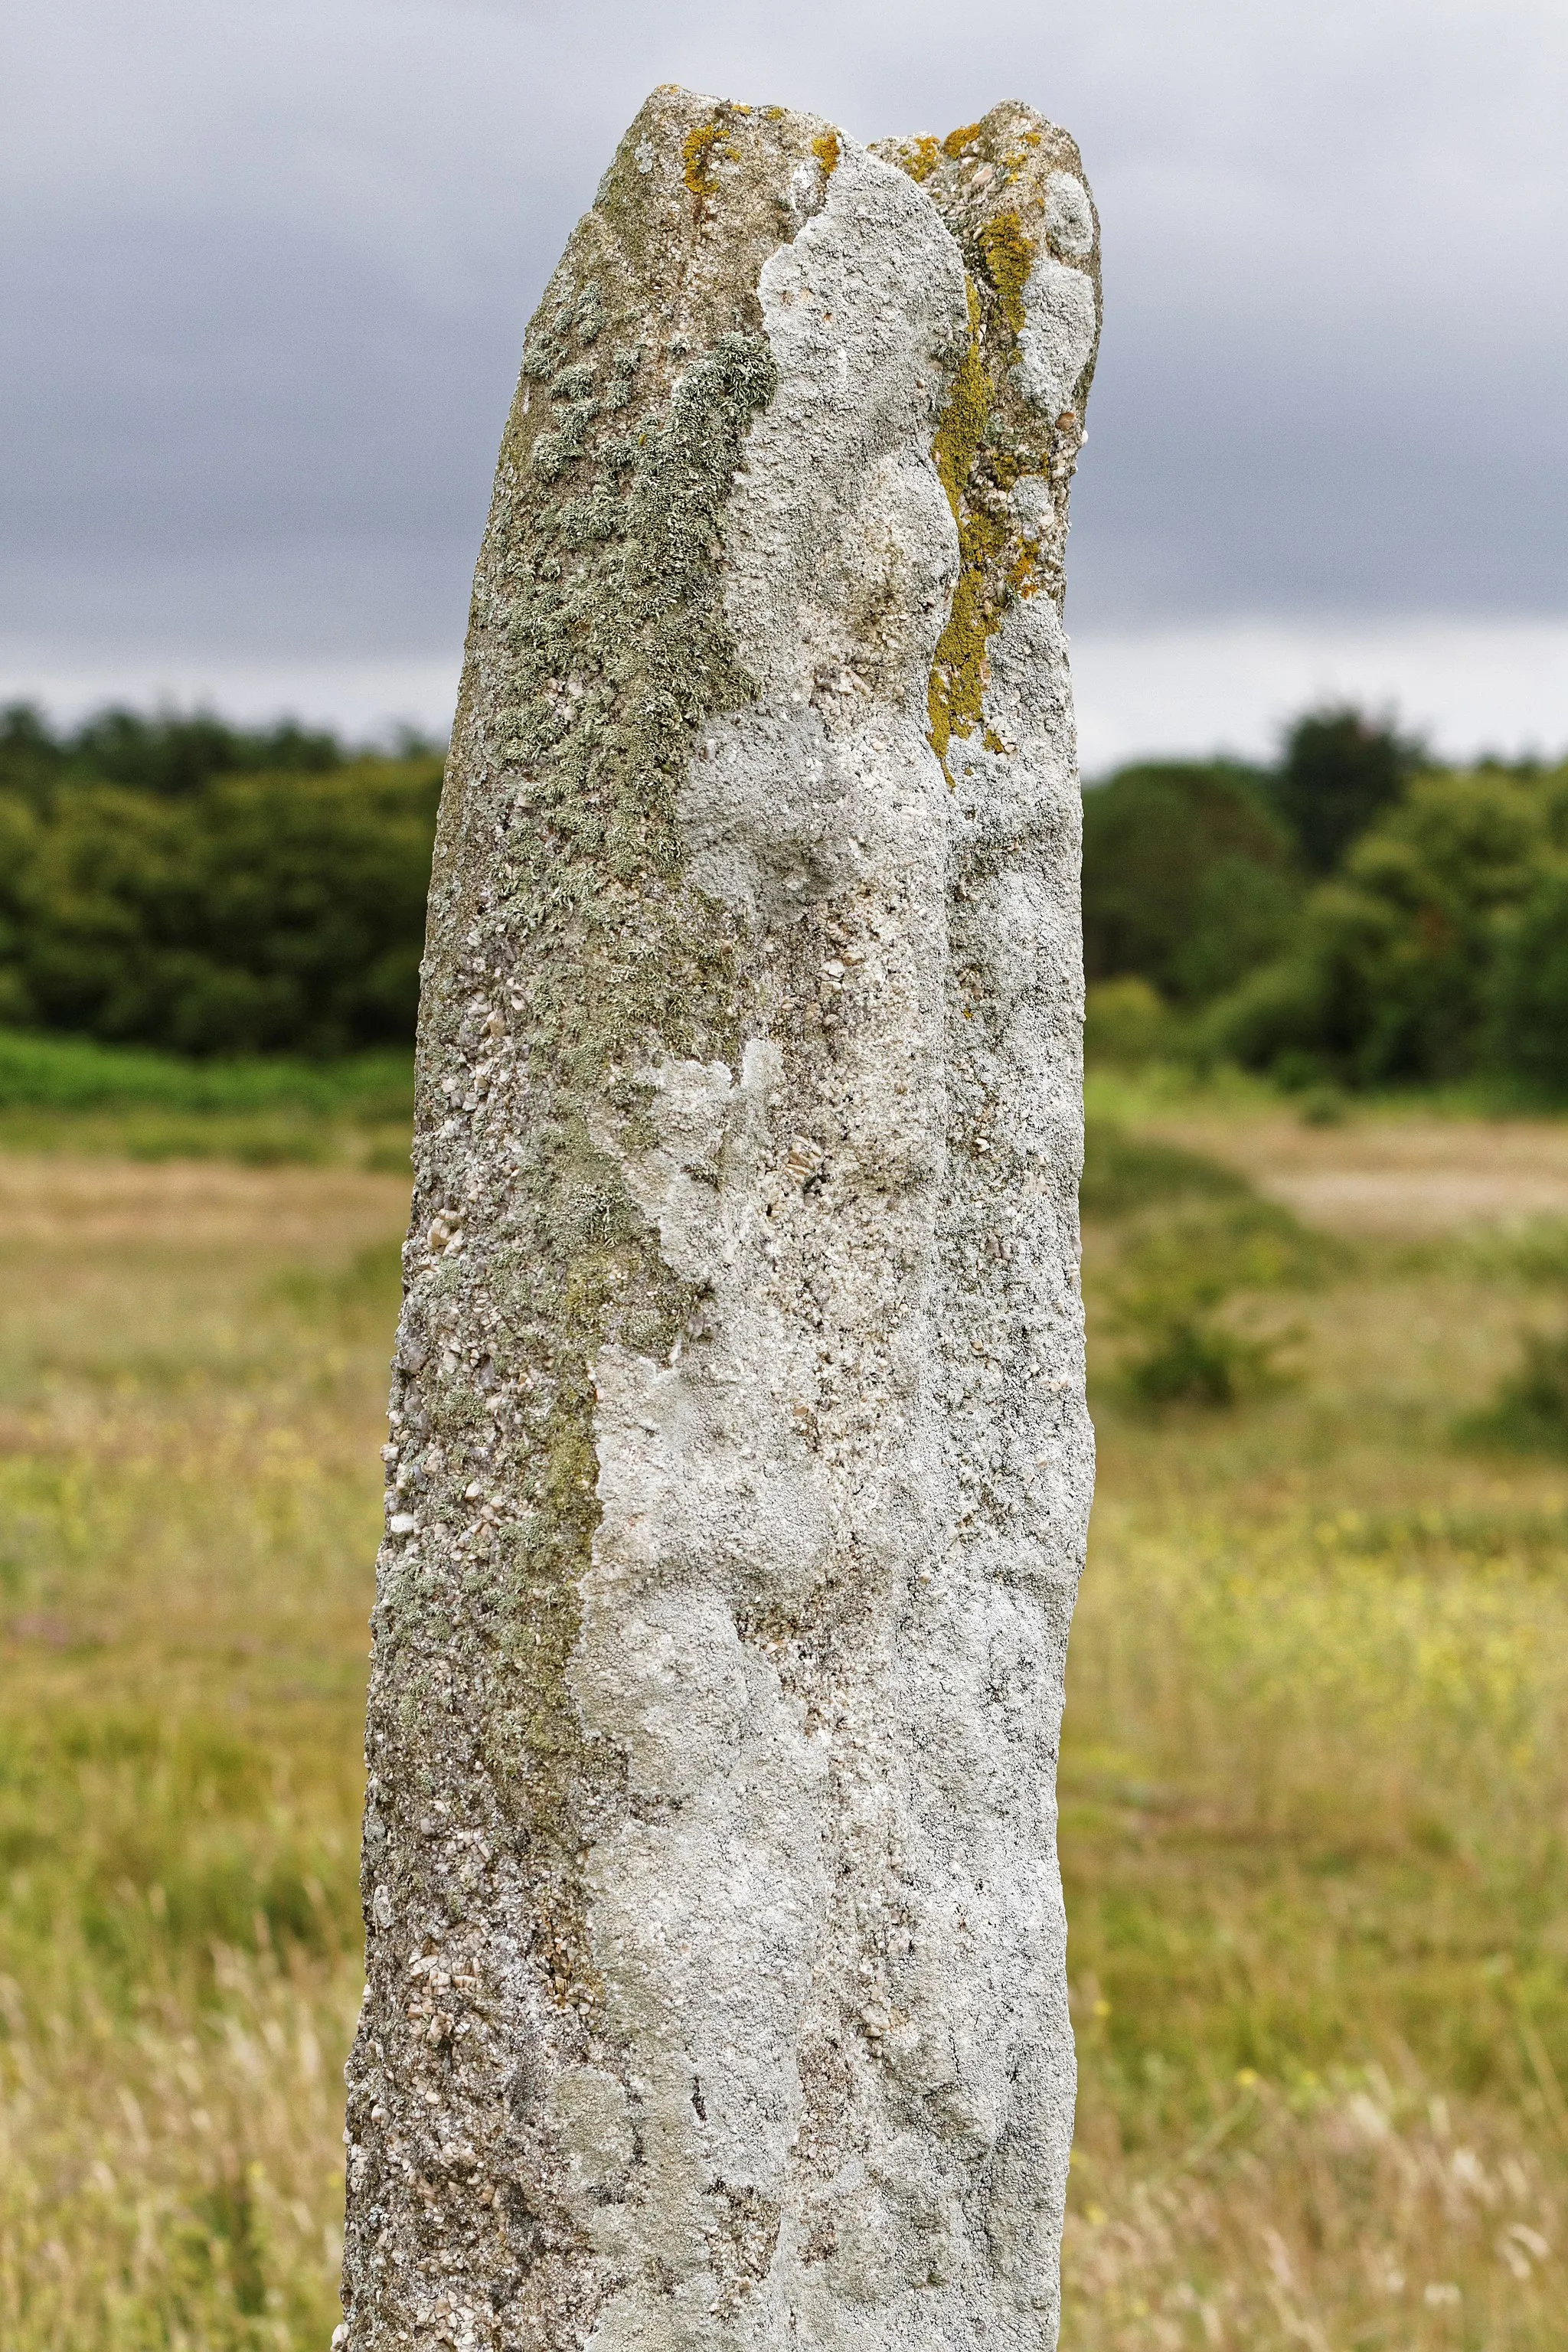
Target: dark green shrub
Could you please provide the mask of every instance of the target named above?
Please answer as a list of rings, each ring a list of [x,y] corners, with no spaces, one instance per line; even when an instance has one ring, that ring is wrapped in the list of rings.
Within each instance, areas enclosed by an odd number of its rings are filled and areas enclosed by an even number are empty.
[[[1299,945],[1289,956],[1255,974],[1206,1016],[1202,1040],[1211,1050],[1258,1067],[1279,1067],[1287,1056],[1298,1057],[1308,1083],[1336,1076],[1356,1084],[1455,1079],[1492,1065],[1498,1049],[1497,975],[1521,915],[1555,864],[1553,804],[1546,781],[1483,771],[1420,778],[1386,818],[1356,844],[1341,876],[1319,887],[1306,905]]]
[[[1355,841],[1398,800],[1408,782],[1428,761],[1422,743],[1401,736],[1389,722],[1372,719],[1352,706],[1327,707],[1303,715],[1289,729],[1273,788],[1274,803],[1293,836],[1307,871],[1325,877],[1340,863]]]
[[[1558,860],[1542,873],[1512,921],[1502,929],[1490,989],[1489,1061],[1555,1097],[1568,1097],[1568,866]]]
[[[1296,1332],[1247,1330],[1227,1313],[1238,1295],[1301,1285],[1317,1278],[1328,1252],[1287,1211],[1244,1192],[1240,1197],[1182,1203],[1145,1222],[1124,1244],[1109,1286],[1111,1327],[1127,1343],[1120,1365],[1121,1379],[1134,1398],[1150,1406],[1185,1402],[1214,1408],[1227,1407],[1285,1379],[1279,1358]]]
[[[1197,1003],[1235,984],[1253,965],[1278,952],[1289,935],[1300,896],[1286,837],[1266,804],[1259,775],[1222,762],[1148,764],[1126,769],[1084,795],[1083,905],[1086,970],[1090,983],[1131,976],[1142,978],[1175,1004]]]
[[[0,1020],[196,1055],[299,1052],[318,1056],[411,1039],[440,768],[429,754],[404,761],[374,759],[266,773],[227,771],[186,792],[59,779],[41,801],[0,792]]]
[[[1522,1335],[1519,1366],[1500,1383],[1490,1406],[1461,1422],[1458,1433],[1463,1441],[1515,1451],[1568,1454],[1568,1332],[1551,1334],[1527,1332]]]

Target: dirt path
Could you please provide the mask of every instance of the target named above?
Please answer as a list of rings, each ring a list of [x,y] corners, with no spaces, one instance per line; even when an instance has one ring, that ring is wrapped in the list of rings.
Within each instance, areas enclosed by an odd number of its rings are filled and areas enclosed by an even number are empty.
[[[404,1222],[409,1190],[407,1178],[341,1168],[247,1168],[218,1160],[142,1163],[103,1158],[72,1159],[0,1153],[0,1243],[92,1249],[119,1244],[196,1249],[249,1247],[325,1255],[383,1238]]]
[[[1475,1224],[1509,1224],[1542,1218],[1568,1218],[1568,1121],[1487,1120],[1395,1115],[1353,1117],[1339,1126],[1313,1128],[1285,1112],[1247,1119],[1217,1117],[1160,1120],[1152,1131],[1237,1168],[1267,1194],[1283,1202],[1310,1223],[1341,1232],[1433,1233]]]

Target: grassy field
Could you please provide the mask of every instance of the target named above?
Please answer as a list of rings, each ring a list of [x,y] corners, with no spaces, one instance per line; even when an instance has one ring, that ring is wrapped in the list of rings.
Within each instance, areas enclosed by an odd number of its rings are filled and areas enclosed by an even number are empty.
[[[6,1302],[0,1370],[0,1613],[5,1633],[0,1750],[0,2340],[10,2352],[324,2346],[336,2317],[343,2054],[358,1998],[356,1850],[368,1581],[380,1517],[377,1469],[405,1181],[363,1171],[0,1157],[0,1269]]]
[[[1378,1114],[1316,1129],[1246,1087],[1195,1097],[1109,1085],[1098,1090],[1086,1248],[1102,1475],[1069,1678],[1062,1838],[1083,2091],[1066,2260],[1068,2352],[1229,2347],[1535,2352],[1561,2341],[1568,2174],[1568,1903],[1562,1860],[1568,1780],[1568,1456],[1479,1451],[1455,1434],[1517,1360],[1521,1329],[1568,1317],[1568,1131]],[[0,1176],[0,2340],[9,2352],[321,2352],[336,2316],[342,2057],[359,1993],[354,1864],[366,1620],[403,1181],[331,1140],[320,1165],[134,1158],[136,1108],[57,1105]],[[1228,1408],[1180,1401],[1194,1378],[1235,1391]],[[1253,1186],[1312,1215],[1316,1239]]]
[[[282,1058],[195,1062],[139,1047],[106,1046],[87,1039],[31,1034],[0,1028],[0,1151],[121,1157],[147,1161],[223,1159],[251,1166],[349,1164],[397,1174],[406,1171],[414,1087],[412,1054],[390,1049],[365,1052],[328,1064]]]

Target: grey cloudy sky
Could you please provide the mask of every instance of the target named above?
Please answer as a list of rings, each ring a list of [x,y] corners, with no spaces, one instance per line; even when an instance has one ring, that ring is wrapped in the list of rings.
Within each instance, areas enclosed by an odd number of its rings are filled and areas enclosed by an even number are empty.
[[[62,707],[103,691],[196,691],[367,719],[397,712],[438,720],[449,694],[490,471],[529,310],[623,127],[655,81],[815,108],[858,135],[949,128],[1016,94],[1063,121],[1080,141],[1104,218],[1108,321],[1076,503],[1069,604],[1090,759],[1157,740],[1253,740],[1291,696],[1337,688],[1394,696],[1454,740],[1568,739],[1568,13],[1558,0],[792,0],[792,5],[458,0],[57,0],[11,18],[0,85],[0,325],[5,387],[0,425],[0,690],[35,689]]]

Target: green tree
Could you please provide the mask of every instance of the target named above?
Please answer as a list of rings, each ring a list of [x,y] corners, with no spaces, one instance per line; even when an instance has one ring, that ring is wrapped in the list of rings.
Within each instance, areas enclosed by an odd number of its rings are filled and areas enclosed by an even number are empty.
[[[1319,887],[1308,901],[1299,949],[1250,980],[1214,1010],[1208,1034],[1215,1046],[1256,1066],[1279,1065],[1285,1055],[1304,1055],[1355,1083],[1457,1078],[1495,1063],[1499,1055],[1500,973],[1519,969],[1528,922],[1549,923],[1552,899],[1542,895],[1560,861],[1552,781],[1485,771],[1426,776],[1352,849],[1342,875]]]
[[[291,1050],[324,1055],[412,1036],[440,766],[430,755],[412,761],[362,760],[323,771],[222,774],[185,795],[92,781],[57,784],[40,809],[24,793],[0,792],[0,1019],[197,1054]]]
[[[1245,972],[1278,951],[1290,931],[1300,897],[1288,842],[1265,801],[1261,774],[1235,764],[1166,762],[1130,766],[1084,795],[1083,904],[1086,970],[1090,982],[1136,975],[1177,1003],[1200,1003],[1233,986]]]
[[[1302,715],[1288,730],[1273,787],[1273,798],[1310,873],[1325,877],[1338,866],[1351,846],[1400,796],[1415,775],[1430,762],[1421,741],[1402,736],[1390,722],[1374,720],[1352,705],[1321,708]]]
[[[0,711],[0,791],[20,792],[35,800],[61,786],[105,782],[163,796],[189,797],[218,776],[239,773],[324,772],[344,766],[350,756],[331,731],[308,730],[289,719],[260,730],[236,728],[209,712],[163,712],[150,717],[119,707],[105,708],[64,734],[52,731],[36,707],[21,702]],[[409,756],[428,752],[430,747],[413,739],[401,749]]]
[[[1568,1097],[1568,859],[1559,856],[1544,866],[1513,919],[1503,926],[1492,983],[1488,1057],[1498,1066],[1558,1097]]]

